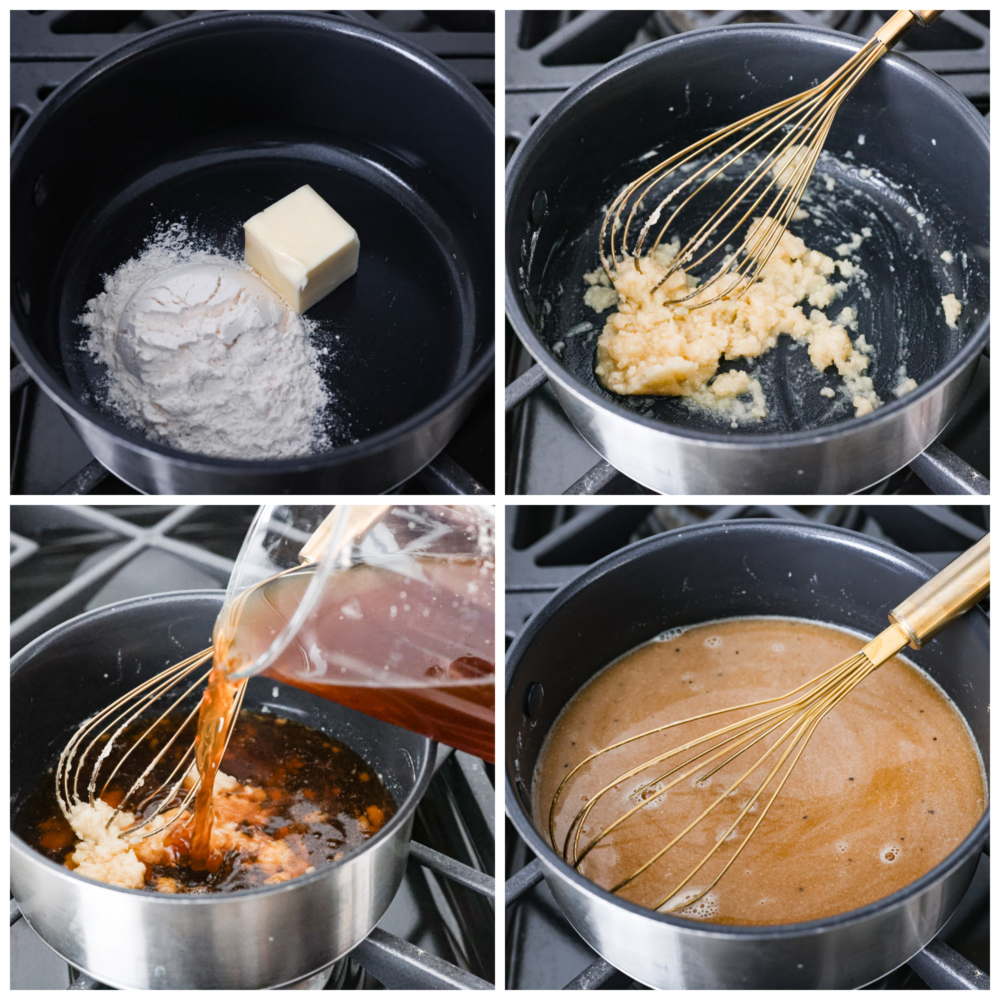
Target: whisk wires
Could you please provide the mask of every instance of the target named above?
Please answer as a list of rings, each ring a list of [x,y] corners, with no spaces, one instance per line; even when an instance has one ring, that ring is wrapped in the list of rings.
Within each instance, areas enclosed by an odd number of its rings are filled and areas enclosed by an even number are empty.
[[[638,879],[755,775],[767,769],[753,793],[704,857],[651,908],[668,912],[693,905],[714,888],[746,847],[780,794],[821,720],[850,692],[903,644],[875,640],[854,656],[780,696],[721,709],[662,725],[615,743],[586,757],[564,777],[552,799],[549,814],[550,842],[568,864],[579,870],[587,855],[638,812],[664,804],[671,789],[694,778],[696,787],[704,787],[715,774],[763,744],[763,751],[692,820],[631,873],[609,889],[617,893]],[[748,711],[753,714],[659,754],[618,774],[599,789],[574,816],[559,847],[554,826],[558,805],[572,779],[590,763],[608,753],[650,736],[720,715]],[[668,760],[691,753],[686,759],[638,785],[628,796],[637,803],[606,825],[581,848],[580,844],[588,818],[602,799],[625,782]],[[760,801],[760,813],[719,872],[694,897],[679,899],[679,895],[722,848]],[[753,713],[765,704],[772,707]]]
[[[261,581],[237,595],[226,607],[216,624],[212,646],[185,659],[136,686],[82,724],[73,735],[60,755],[56,771],[56,792],[61,811],[69,819],[71,807],[81,801],[80,777],[90,771],[86,787],[87,800],[92,805],[103,796],[125,763],[145,740],[210,677],[210,671],[204,671],[191,679],[235,634],[247,601],[252,593],[281,578],[311,570],[309,565],[288,568]],[[140,816],[137,822],[118,834],[121,838],[143,831],[139,840],[154,836],[184,817],[184,823],[190,822],[193,814],[186,811],[200,788],[201,778],[198,774],[182,799],[179,794],[194,763],[196,744],[192,741],[168,775],[131,810]],[[198,714],[201,705],[196,705],[164,743],[124,794],[105,825],[107,830],[147,780]],[[109,774],[102,773],[119,737],[152,709],[159,714],[117,759]],[[236,684],[223,751],[228,747],[245,694],[246,678]],[[178,806],[174,816],[152,829],[153,821],[174,805]],[[158,805],[148,816],[141,816],[146,806],[158,799]],[[161,699],[169,699],[168,707],[160,709]]]
[[[811,89],[751,115],[700,140],[658,164],[623,189],[611,203],[602,221],[599,244],[602,265],[610,281],[620,265],[630,260],[638,270],[648,236],[669,208],[677,203],[654,236],[649,252],[653,254],[669,231],[673,231],[682,213],[706,195],[729,169],[752,154],[758,157],[744,178],[674,256],[654,290],[658,290],[683,267],[689,274],[722,254],[713,275],[696,287],[685,284],[677,295],[664,303],[699,308],[742,294],[758,279],[798,208],[839,107],[858,82],[892,45],[891,32],[881,31],[866,42],[858,52],[826,80]],[[629,237],[645,199],[675,177],[678,171],[690,174],[661,196],[629,250]],[[734,140],[700,167],[695,161],[730,140]],[[736,234],[749,223],[747,232],[735,250],[727,250]]]

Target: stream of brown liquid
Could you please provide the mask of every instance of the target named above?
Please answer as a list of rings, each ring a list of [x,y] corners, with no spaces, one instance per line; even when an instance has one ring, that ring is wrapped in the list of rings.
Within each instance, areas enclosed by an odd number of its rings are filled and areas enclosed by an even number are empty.
[[[493,565],[480,560],[453,558],[404,559],[384,568],[365,564],[330,575],[304,629],[263,675],[479,756],[492,763],[495,758],[495,634]],[[313,575],[305,571],[281,577],[247,593],[234,633],[216,628],[213,667],[200,709],[196,753],[201,785],[196,799],[192,865],[206,865],[213,819],[211,790],[220,763],[238,686],[229,675],[256,661],[267,650],[299,606]]]
[[[225,751],[226,737],[231,725],[237,691],[244,682],[230,680],[233,664],[229,651],[233,639],[217,630],[213,644],[213,664],[199,710],[195,752],[200,783],[195,800],[193,832],[191,841],[190,860],[191,867],[197,870],[204,870],[212,865],[211,848],[211,834],[214,821],[214,791],[215,779]]]
[[[773,806],[725,875],[705,897],[677,914],[718,923],[763,925],[800,922],[849,911],[895,892],[930,870],[958,846],[982,815],[985,801],[984,775],[971,735],[956,709],[925,675],[897,656],[870,675],[821,722]],[[785,693],[857,652],[864,641],[832,627],[788,619],[736,619],[699,626],[637,649],[600,672],[567,704],[545,741],[533,782],[534,821],[547,839],[551,800],[564,777],[588,754],[664,723]],[[640,786],[691,756],[687,753],[622,783],[600,801],[586,821],[580,849],[644,797],[650,803],[601,841],[582,862],[583,874],[608,889],[637,870],[689,824],[760,756],[760,749],[737,759],[698,787],[701,771],[660,796],[661,782],[643,797]],[[598,791],[632,766],[752,713],[724,715],[664,731],[597,758],[567,783],[555,814],[556,842],[561,850],[570,821]],[[745,783],[619,895],[643,906],[654,907],[715,847],[760,783]],[[707,887],[761,815],[763,797],[709,862],[675,899],[680,902]]]

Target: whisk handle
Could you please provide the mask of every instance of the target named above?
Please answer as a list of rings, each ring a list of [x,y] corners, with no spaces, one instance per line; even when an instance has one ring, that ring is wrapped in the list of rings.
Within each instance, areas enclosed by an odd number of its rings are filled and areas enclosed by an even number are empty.
[[[899,10],[886,21],[873,37],[883,44],[886,50],[891,49],[902,36],[912,27],[915,22],[925,27],[929,25],[938,18],[943,11],[925,10]]]
[[[948,565],[892,611],[888,617],[906,632],[912,648],[919,648],[952,620],[965,612],[990,592],[990,537],[987,533],[982,539]]]

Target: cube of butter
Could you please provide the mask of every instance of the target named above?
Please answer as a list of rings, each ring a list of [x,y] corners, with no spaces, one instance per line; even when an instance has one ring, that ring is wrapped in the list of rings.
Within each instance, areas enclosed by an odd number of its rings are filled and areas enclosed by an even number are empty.
[[[244,225],[246,262],[273,287],[296,313],[301,314],[357,272],[360,244],[356,230],[307,184],[298,189],[252,217]]]

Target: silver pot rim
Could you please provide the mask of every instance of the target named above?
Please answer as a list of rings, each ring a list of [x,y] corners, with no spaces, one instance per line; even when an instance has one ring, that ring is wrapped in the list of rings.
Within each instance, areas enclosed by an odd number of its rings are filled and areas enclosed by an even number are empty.
[[[505,811],[519,834],[548,872],[560,879],[567,880],[578,890],[600,902],[615,905],[630,913],[690,934],[709,938],[771,941],[776,938],[798,938],[821,934],[865,921],[938,883],[981,851],[989,834],[990,809],[987,790],[987,805],[973,829],[951,853],[932,869],[896,892],[851,911],[800,923],[752,926],[705,924],[642,907],[601,888],[564,862],[535,827],[526,813],[513,786],[509,768],[505,768]],[[544,607],[554,613],[579,590],[641,549],[650,547],[664,535],[657,535],[630,544],[596,562],[555,592]],[[505,700],[517,663],[543,624],[536,613],[516,636],[507,653]],[[931,576],[929,564],[880,539],[864,536],[865,543]],[[669,537],[732,530],[732,522],[713,522],[678,528],[666,533]],[[836,526],[794,522],[795,528],[814,535],[831,534],[857,538],[857,533]],[[788,526],[791,522],[749,518],[738,521],[740,525]],[[965,614],[981,621],[987,617],[977,606]]]
[[[847,419],[826,427],[779,433],[755,435],[694,430],[645,417],[598,394],[555,360],[535,332],[514,286],[509,268],[504,267],[505,312],[519,339],[551,380],[586,404],[595,406],[614,417],[704,446],[749,451],[775,450],[818,443],[850,434],[852,430],[886,423],[921,399],[929,396],[982,354],[989,341],[990,317],[988,311],[959,351],[946,364],[907,396],[891,401],[864,417]],[[848,56],[862,43],[825,28],[786,24],[780,25],[744,24],[702,28],[650,43],[616,58],[569,91],[539,119],[526,139],[517,147],[507,167],[505,179],[505,231],[509,231],[509,214],[515,193],[513,179],[521,163],[542,144],[547,125],[572,106],[589,99],[594,91],[635,64],[669,53],[671,48],[696,40],[736,32],[789,31],[821,35],[830,44],[840,46]],[[882,58],[912,77],[933,82],[953,106],[957,118],[965,120],[989,148],[989,136],[984,119],[975,115],[971,105],[960,93],[910,57],[892,51]]]

